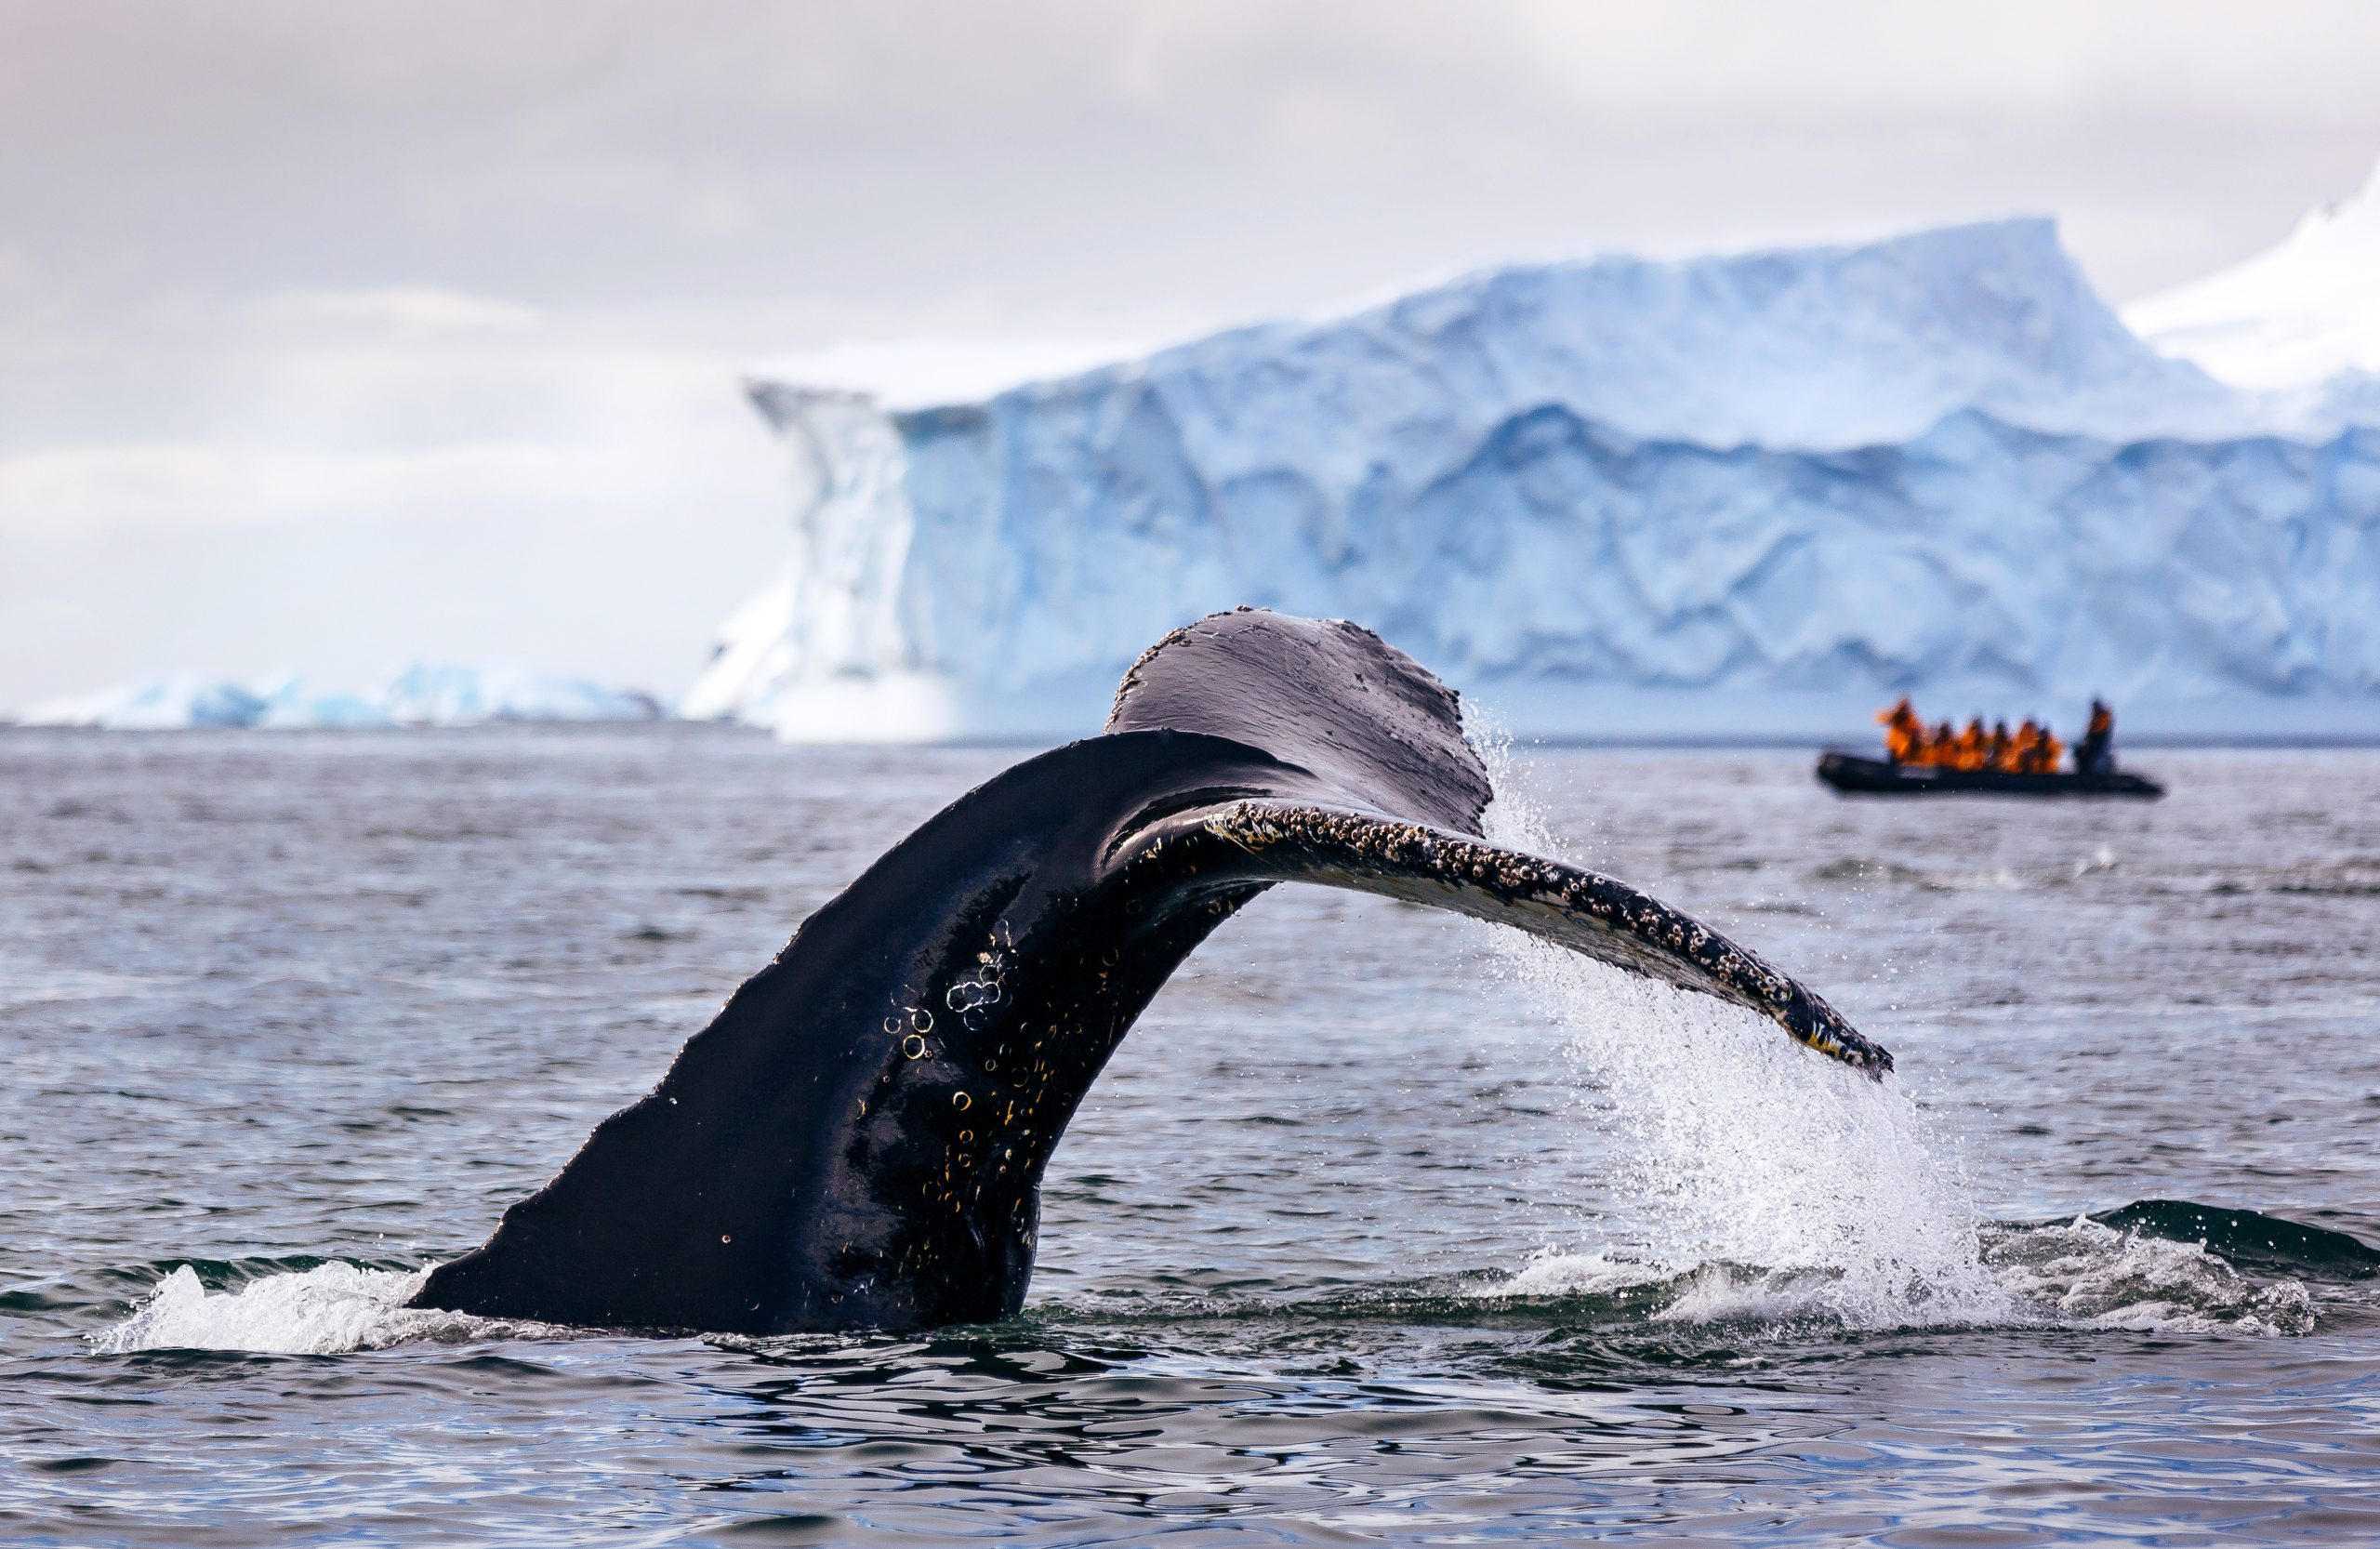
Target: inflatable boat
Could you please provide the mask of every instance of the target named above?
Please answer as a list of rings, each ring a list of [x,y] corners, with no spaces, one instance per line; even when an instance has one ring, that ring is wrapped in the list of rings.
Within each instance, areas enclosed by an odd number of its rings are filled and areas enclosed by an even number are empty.
[[[1964,795],[2119,797],[2156,799],[2164,795],[2163,788],[2143,775],[2122,771],[2021,773],[1995,770],[1963,770],[1933,765],[1910,764],[1840,751],[1823,752],[1816,771],[1818,778],[1840,793],[1865,795]]]

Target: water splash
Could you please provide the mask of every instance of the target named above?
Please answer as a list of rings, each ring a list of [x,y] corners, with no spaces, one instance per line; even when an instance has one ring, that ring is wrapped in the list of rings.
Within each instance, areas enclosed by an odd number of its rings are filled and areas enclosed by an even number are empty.
[[[427,1274],[371,1269],[335,1261],[311,1269],[266,1275],[231,1291],[210,1291],[190,1265],[176,1267],[124,1321],[86,1338],[95,1354],[117,1355],[161,1349],[225,1350],[281,1354],[337,1354],[428,1339],[465,1339],[538,1333],[542,1328],[405,1306]]]
[[[1806,1053],[1753,1013],[1644,981],[1524,939],[1498,945],[1527,993],[1568,1034],[1567,1053],[1617,1152],[1617,1211],[1597,1224],[1615,1251],[1661,1278],[1700,1272],[1705,1282],[1673,1304],[1669,1316],[1684,1318],[1822,1315],[1857,1327],[2010,1320],[2018,1311],[1981,1262],[1978,1218],[1954,1170],[1938,1162],[1906,1088],[1894,1079],[1881,1083]]]
[[[2015,1311],[1979,1261],[1979,1220],[1955,1171],[1938,1163],[1905,1084],[1895,1079],[1879,1083],[1806,1053],[1753,1013],[1619,972],[1512,932],[1497,932],[1496,951],[1539,1010],[1567,1033],[1567,1053],[1601,1124],[1616,1132],[1620,1213],[1598,1223],[1621,1256],[1663,1278],[1725,1265],[1756,1266],[1719,1278],[1672,1304],[1678,1317],[1737,1316],[1757,1303],[1778,1301],[1864,1328],[1911,1322],[2000,1320]],[[1559,854],[1561,847],[1506,739],[1482,739],[1498,797],[1488,816],[1491,838],[1521,848]]]
[[[1756,1013],[1625,973],[1513,931],[1495,931],[1493,950],[1541,1013],[1564,1031],[1584,1107],[1616,1143],[1615,1210],[1593,1225],[1602,1244],[1592,1252],[1549,1251],[1496,1289],[1502,1296],[1604,1295],[1625,1289],[1658,1319],[1681,1322],[1830,1320],[1850,1327],[2057,1324],[2300,1334],[2313,1327],[2313,1304],[2299,1281],[2255,1282],[2204,1247],[2082,1220],[2057,1226],[1987,1226],[1950,1147],[1928,1127],[1902,1077],[1874,1082],[1793,1045]],[[1487,827],[1497,841],[1590,865],[1561,841],[1503,735],[1474,735],[1498,793]]]

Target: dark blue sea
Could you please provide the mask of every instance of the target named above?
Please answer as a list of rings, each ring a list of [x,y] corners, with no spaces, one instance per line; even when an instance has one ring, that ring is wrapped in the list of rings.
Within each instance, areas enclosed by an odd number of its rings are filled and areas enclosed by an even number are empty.
[[[1807,752],[1511,751],[1494,828],[1649,887],[1797,973],[1899,1058],[1881,1087],[1789,1044],[1768,1025],[1435,912],[1319,890],[1277,889],[1218,933],[1128,1038],[1050,1166],[1038,1278],[1018,1320],[918,1337],[645,1339],[402,1310],[418,1271],[472,1246],[606,1114],[643,1092],[729,991],[880,850],[1016,751],[796,749],[721,729],[391,734],[0,734],[0,1542],[74,1545],[1648,1543],[2365,1543],[2380,1531],[2380,752],[2142,751],[2163,803],[1844,801],[1812,782]]]

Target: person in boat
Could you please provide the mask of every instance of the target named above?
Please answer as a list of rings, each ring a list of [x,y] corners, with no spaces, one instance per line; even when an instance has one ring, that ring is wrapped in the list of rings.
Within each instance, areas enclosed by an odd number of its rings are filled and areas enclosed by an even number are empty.
[[[2066,750],[2063,743],[2044,725],[2029,716],[2013,733],[2002,719],[1986,731],[1979,716],[1960,732],[1946,721],[1929,729],[1917,715],[1908,696],[1875,717],[1884,727],[1884,739],[1889,761],[1899,765],[2001,773],[2056,774]],[[2107,707],[2095,701],[2095,726],[2102,725]],[[2111,728],[2111,717],[2105,717],[2104,725]]]
[[[2086,774],[2104,774],[2113,772],[2112,737],[2113,718],[2111,709],[2095,695],[2084,736],[2074,748],[2075,772]]]
[[[1909,696],[1903,695],[1894,707],[1876,717],[1885,727],[1884,738],[1888,757],[1894,763],[1913,764],[1926,762],[1927,742],[1925,729],[1915,714]]]
[[[2016,773],[2040,773],[2043,733],[2040,725],[2030,717],[2026,717],[2013,736],[2007,767]]]

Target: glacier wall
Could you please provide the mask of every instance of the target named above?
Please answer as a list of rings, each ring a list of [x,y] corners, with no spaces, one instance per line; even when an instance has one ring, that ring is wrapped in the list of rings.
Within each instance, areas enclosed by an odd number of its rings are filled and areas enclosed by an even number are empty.
[[[1850,731],[1876,699],[1908,690],[1938,714],[2059,712],[2103,693],[2149,728],[2380,729],[2380,433],[2343,413],[2243,392],[2143,345],[2093,293],[2043,221],[2016,219],[1845,246],[1660,263],[1619,258],[1498,271],[1342,318],[1239,330],[1094,371],[960,404],[896,409],[826,384],[771,379],[752,388],[797,465],[796,547],[783,577],[730,625],[685,713],[747,718],[803,739],[1064,735],[1094,730],[1115,679],[1149,640],[1193,616],[1244,602],[1365,621],[1529,734]]]

